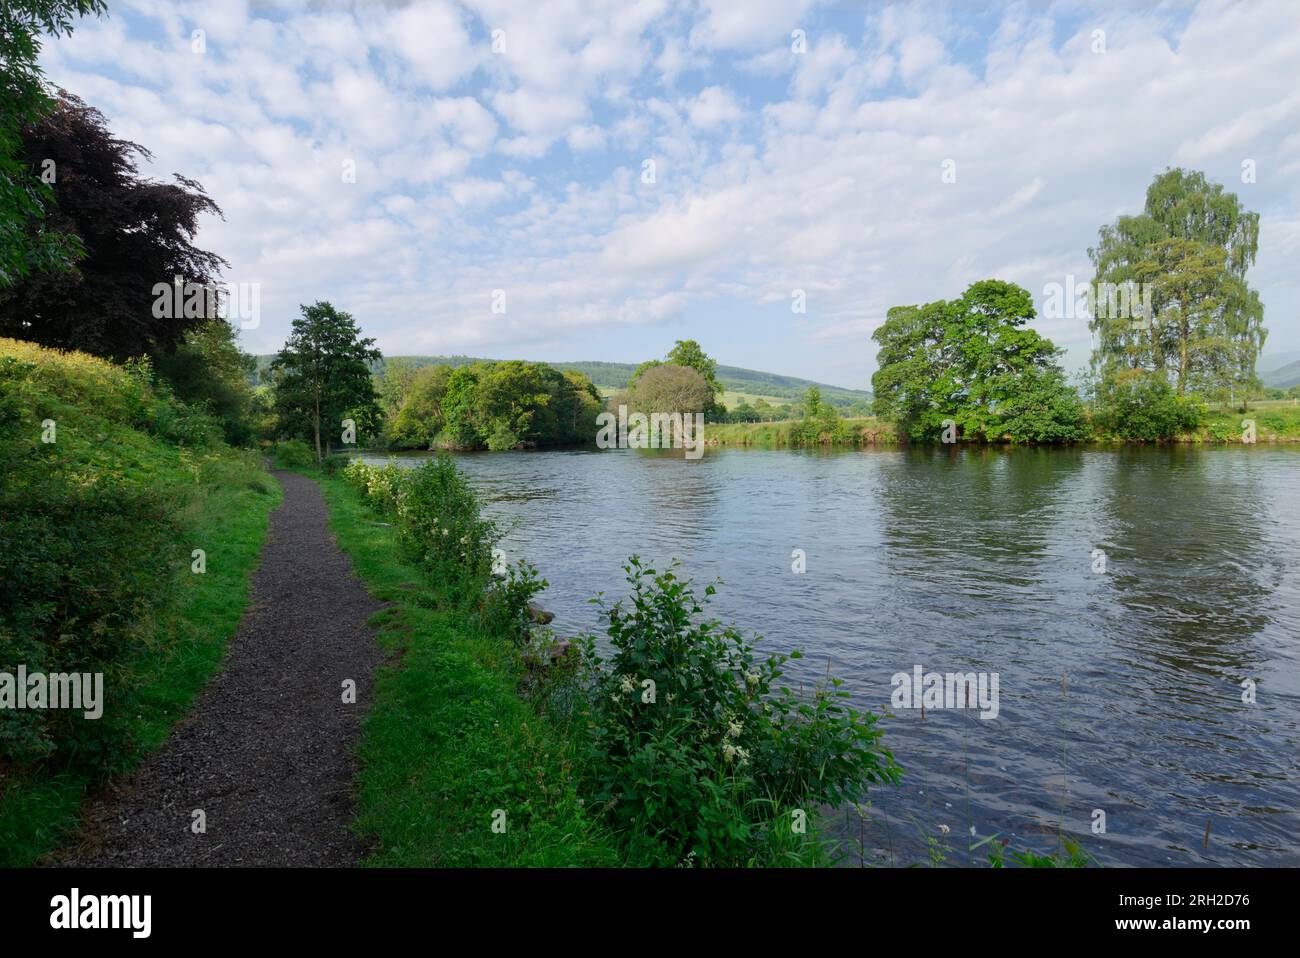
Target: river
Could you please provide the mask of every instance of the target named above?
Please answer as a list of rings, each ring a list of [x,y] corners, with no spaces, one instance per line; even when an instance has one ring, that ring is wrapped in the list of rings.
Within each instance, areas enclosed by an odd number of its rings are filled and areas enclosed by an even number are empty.
[[[872,789],[865,824],[849,809],[835,817],[853,863],[908,864],[926,860],[924,836],[941,838],[949,864],[983,864],[986,849],[969,852],[968,843],[996,834],[1018,848],[1051,849],[1061,828],[1103,865],[1300,865],[1300,451],[1283,447],[1183,447],[1066,448],[958,448],[809,451],[712,450],[694,462],[667,451],[549,451],[458,455],[457,461],[483,496],[488,514],[512,526],[502,548],[537,565],[551,585],[541,598],[562,635],[600,628],[593,594],[624,595],[622,564],[632,552],[659,564],[675,556],[698,584],[723,579],[712,608],[719,617],[765,637],[759,651],[804,650],[806,658],[791,664],[795,681],[816,682],[830,667],[859,706],[880,710],[891,702],[891,676],[914,671],[998,673],[999,707],[996,719],[965,709],[891,710],[884,739],[906,771],[900,786]],[[792,572],[796,548],[805,552],[806,572]]]

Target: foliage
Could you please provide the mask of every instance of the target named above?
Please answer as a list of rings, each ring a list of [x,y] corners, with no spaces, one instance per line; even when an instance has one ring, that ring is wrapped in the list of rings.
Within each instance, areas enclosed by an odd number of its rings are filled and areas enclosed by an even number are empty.
[[[626,398],[629,409],[649,415],[653,413],[670,414],[679,413],[684,415],[708,411],[714,402],[713,393],[706,379],[696,370],[690,367],[668,364],[659,364],[644,371],[634,382]]]
[[[1108,433],[1122,439],[1150,442],[1166,441],[1196,429],[1205,417],[1205,407],[1198,401],[1176,394],[1166,376],[1134,370],[1125,373],[1113,375],[1099,387],[1097,418],[1099,425]]]
[[[253,358],[240,350],[236,341],[238,332],[224,319],[216,318],[190,330],[184,341],[173,353],[159,355],[154,361],[156,370],[181,400],[203,408],[221,422],[226,442],[232,445],[247,445],[253,440],[252,413],[253,391],[248,378],[253,365]]]
[[[673,412],[700,411],[713,415],[726,412],[720,401],[725,388],[717,379],[718,363],[706,354],[696,340],[677,340],[664,361],[650,360],[639,365],[628,380],[629,403],[642,411]],[[696,395],[698,386],[680,370],[691,370],[698,374],[707,393],[707,399],[701,401]],[[669,390],[672,396],[660,395]],[[670,381],[676,386],[667,386]]]
[[[504,450],[518,447],[570,444],[591,441],[595,434],[595,417],[599,410],[598,394],[593,385],[580,374],[563,373],[543,363],[510,361],[502,362],[479,362],[455,367],[433,366],[423,367],[413,378],[404,404],[387,429],[389,440],[394,446],[427,448],[439,445],[454,449],[481,449]]]
[[[658,573],[633,556],[625,568],[631,588],[630,606],[620,602],[606,609],[611,659],[604,661],[593,636],[586,639],[585,659],[592,668],[586,728],[588,789],[616,826],[656,841],[668,861],[718,865],[794,863],[816,853],[816,841],[793,828],[801,812],[811,821],[817,805],[858,798],[868,783],[895,782],[900,774],[889,752],[880,746],[875,716],[850,709],[836,679],[805,701],[780,683],[787,656],[755,657],[752,643],[739,632],[707,618],[689,583],[680,579],[673,568]],[[705,601],[716,589],[705,588]]]
[[[564,727],[517,693],[525,673],[515,637],[479,611],[479,595],[460,589],[461,602],[446,590],[431,590],[420,565],[406,562],[393,525],[373,521],[375,513],[354,492],[356,478],[374,468],[353,464],[351,482],[321,480],[337,539],[370,590],[386,604],[374,621],[393,664],[380,670],[359,750],[357,831],[371,840],[370,866],[609,866],[647,864],[639,850],[615,839],[577,792],[576,746]],[[500,834],[489,827],[497,810],[507,811],[506,830]]]
[[[113,136],[101,112],[61,91],[54,109],[23,129],[23,160],[32,169],[52,160],[56,179],[44,202],[44,227],[78,237],[86,252],[73,271],[32,272],[10,289],[0,291],[0,334],[120,359],[147,353],[166,353],[180,344],[188,331],[214,315],[210,295],[225,260],[192,245],[201,215],[222,213],[197,182],[178,175],[173,185],[140,178],[135,157],[151,157],[145,148]],[[177,276],[193,291],[186,308],[178,307],[174,284]],[[167,291],[160,298],[156,286]]]
[[[1008,440],[1015,442],[1074,441],[1085,435],[1083,410],[1055,360],[1060,351],[1026,324],[1036,315],[1029,293],[1017,285],[995,280],[974,282],[957,301],[890,308],[885,323],[872,334],[880,346],[873,383],[876,412],[914,440],[939,439],[949,420],[962,437],[987,441]]]
[[[368,364],[381,356],[372,338],[362,338],[358,326],[349,313],[339,311],[327,301],[301,306],[302,316],[294,320],[289,338],[273,363],[276,410],[280,417],[282,434],[298,438],[312,438],[318,462],[328,452],[332,435],[341,434],[343,419],[353,419],[358,437],[376,432],[380,413]]]
[[[274,447],[274,458],[277,468],[288,469],[300,468],[317,463],[314,451],[307,442],[297,439],[279,440]]]
[[[490,577],[493,547],[499,534],[492,523],[481,516],[478,500],[467,480],[456,468],[450,456],[443,453],[410,471],[391,463],[378,468],[355,458],[343,471],[344,478],[361,492],[367,502],[381,514],[396,519],[397,538],[407,560],[420,566],[431,583],[440,588],[466,583],[481,585]]]
[[[791,424],[791,436],[794,441],[803,444],[832,444],[842,440],[845,427],[836,409],[822,400],[819,388],[812,385],[806,392],[802,403],[804,414],[803,419]]]
[[[380,368],[379,372],[373,373],[376,396],[385,417],[390,418],[396,415],[405,403],[413,382],[418,373],[424,369],[409,357],[395,357],[383,362],[377,361],[371,364]]]
[[[505,567],[495,579],[485,598],[484,607],[484,618],[492,632],[510,637],[519,645],[533,639],[532,619],[529,603],[549,585],[546,579],[540,577],[535,566],[522,559],[516,563]]]
[[[1029,868],[1085,868],[1092,862],[1092,858],[1075,841],[1061,834],[1058,849],[1049,855],[1040,854],[1028,849],[1010,852],[1011,859],[1022,867]],[[990,868],[1005,868],[1006,854],[1005,846],[995,842],[990,844],[991,850],[988,855]]]
[[[387,413],[386,436],[388,443],[395,448],[432,448],[444,426],[442,403],[452,371],[450,366],[434,365],[421,368],[411,373],[403,392],[401,402]],[[406,376],[406,367],[395,362],[386,365],[380,388],[388,393],[396,392],[389,382],[390,371],[395,370],[399,379]]]
[[[42,34],[71,35],[74,16],[102,15],[105,9],[104,0],[8,0],[0,6],[0,104],[4,105],[0,113],[0,291],[34,272],[68,270],[84,251],[74,236],[51,229],[43,222],[45,208],[51,198],[51,191],[23,154],[22,127],[36,124],[51,106],[39,60]]]
[[[147,360],[122,367],[81,353],[65,353],[11,340],[0,340],[0,423],[10,438],[0,449],[0,574],[7,586],[0,594],[0,671],[13,672],[20,663],[33,672],[102,672],[109,701],[101,720],[83,721],[78,710],[0,710],[0,759],[22,784],[52,775],[76,790],[120,767],[140,753],[140,729],[159,721],[157,709],[136,700],[160,675],[159,664],[192,637],[175,618],[194,589],[190,552],[197,544],[216,551],[220,542],[196,537],[206,521],[239,522],[268,510],[266,476],[252,459],[223,446],[216,425],[200,411],[175,399],[153,376]],[[204,642],[227,636],[208,622]],[[5,830],[15,827],[1,814]],[[233,584],[221,575],[227,593]]]
[[[1245,210],[1237,196],[1199,172],[1173,169],[1157,175],[1148,189],[1143,214],[1123,217],[1101,228],[1098,245],[1088,251],[1095,269],[1094,287],[1135,285],[1150,300],[1151,316],[1133,315],[1133,310],[1115,309],[1098,294],[1091,327],[1098,337],[1093,363],[1104,378],[1124,370],[1143,370],[1168,376],[1180,396],[1193,392],[1217,399],[1246,394],[1259,386],[1254,367],[1266,336],[1259,294],[1248,287],[1244,275],[1256,259],[1260,214]]]

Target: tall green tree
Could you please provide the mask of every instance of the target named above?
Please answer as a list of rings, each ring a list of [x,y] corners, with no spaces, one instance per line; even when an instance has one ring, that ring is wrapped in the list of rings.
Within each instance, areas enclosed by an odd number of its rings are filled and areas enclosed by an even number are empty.
[[[937,301],[929,304],[892,307],[887,311],[885,323],[873,332],[873,339],[878,343],[877,370],[873,376],[874,408],[877,416],[894,423],[914,438],[929,435],[940,429],[945,409],[952,405],[934,392],[939,373],[951,361],[945,354],[944,321],[947,302]]]
[[[992,279],[973,283],[958,300],[894,308],[888,310],[886,322],[872,334],[879,346],[873,384],[876,411],[913,439],[939,439],[948,419],[962,436],[984,440],[1041,441],[1071,441],[1084,436],[1084,418],[1081,405],[1056,361],[1060,351],[1027,324],[1037,315],[1028,292],[1015,284]]]
[[[1097,336],[1092,365],[1104,380],[1124,370],[1142,370],[1167,377],[1179,396],[1192,392],[1216,398],[1247,394],[1258,387],[1255,364],[1266,337],[1261,300],[1245,279],[1258,250],[1259,214],[1245,209],[1238,197],[1200,172],[1173,169],[1157,175],[1147,191],[1143,212],[1101,227],[1098,244],[1088,251],[1094,267],[1095,302],[1090,327]],[[1103,296],[1101,290],[1131,285],[1139,300],[1150,302],[1150,314],[1113,308],[1123,297]]]
[[[415,371],[405,392],[405,397],[396,413],[388,418],[387,434],[390,444],[402,448],[431,448],[444,426],[443,402],[453,368],[444,364],[432,364]],[[385,381],[392,366],[385,363]]]
[[[505,450],[521,446],[540,446],[593,441],[596,433],[595,418],[600,410],[598,390],[584,374],[573,372],[563,373],[546,364],[520,361],[480,362],[452,370],[446,378],[439,405],[442,419],[441,439],[453,448]],[[397,422],[404,422],[406,408]],[[413,386],[412,399],[419,393]]]
[[[330,434],[347,418],[354,419],[359,434],[373,433],[381,416],[370,372],[370,364],[382,358],[380,351],[373,348],[374,339],[361,337],[359,328],[349,313],[338,311],[331,303],[319,301],[309,306],[302,306],[302,316],[294,320],[289,338],[271,366],[276,374],[276,407],[283,425],[291,434],[310,435],[314,440],[318,461],[323,458],[322,428],[329,429],[324,448],[328,452]]]
[[[404,404],[418,372],[428,367],[420,367],[409,357],[385,358],[381,372],[375,375],[375,389],[381,406],[386,417],[393,417],[398,413]]]
[[[33,166],[23,147],[22,128],[34,125],[53,107],[39,63],[42,34],[71,35],[75,18],[91,14],[102,15],[106,8],[104,0],[5,0],[0,5],[0,290],[35,271],[69,269],[82,251],[74,235],[49,228],[43,218],[51,197],[45,164]]]

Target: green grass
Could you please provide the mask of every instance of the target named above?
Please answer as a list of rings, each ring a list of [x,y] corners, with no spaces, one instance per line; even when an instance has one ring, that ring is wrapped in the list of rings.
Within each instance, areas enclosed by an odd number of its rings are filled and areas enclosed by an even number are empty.
[[[753,446],[765,448],[778,448],[791,446],[790,431],[794,421],[780,421],[768,423],[749,423],[707,424],[705,430],[705,443],[723,446]],[[845,437],[836,445],[891,444],[897,442],[898,438],[891,426],[873,417],[843,419]]]
[[[519,695],[520,665],[516,648],[507,638],[486,633],[471,609],[439,603],[423,585],[419,570],[401,560],[393,528],[383,524],[344,480],[305,471],[320,484],[329,507],[331,528],[371,593],[390,604],[371,620],[392,662],[380,669],[359,752],[357,833],[375,842],[369,866],[613,866],[635,858],[589,815],[577,795],[573,739],[562,726]],[[491,830],[495,811],[505,811],[505,833]]]
[[[1300,406],[1293,404],[1292,400],[1275,400],[1252,403],[1248,412],[1243,413],[1235,409],[1216,408],[1211,410],[1204,425],[1190,437],[1188,441],[1239,443],[1241,439],[1243,420],[1254,419],[1256,426],[1256,439],[1257,443],[1292,442],[1300,441]]]

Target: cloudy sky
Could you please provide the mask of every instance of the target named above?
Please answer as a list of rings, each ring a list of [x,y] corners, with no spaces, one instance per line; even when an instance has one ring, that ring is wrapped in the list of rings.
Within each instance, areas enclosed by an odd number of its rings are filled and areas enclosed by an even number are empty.
[[[230,260],[229,283],[261,283],[261,324],[241,335],[246,350],[269,353],[281,344],[299,304],[327,298],[353,314],[387,354],[452,353],[551,360],[635,361],[663,354],[677,338],[694,337],[721,362],[867,388],[876,363],[870,335],[890,306],[955,296],[971,281],[992,276],[1023,284],[1041,304],[1047,284],[1090,279],[1087,249],[1101,224],[1140,207],[1151,176],[1170,165],[1202,169],[1263,214],[1259,260],[1249,278],[1265,300],[1270,353],[1299,351],[1300,5],[1296,0],[1008,3],[818,3],[813,0],[451,0],[406,3],[110,0],[106,19],[81,21],[72,37],[48,42],[43,56],[50,79],[104,111],[115,133],[154,151],[149,174],[197,178],[226,213],[204,224],[198,243]],[[1068,350],[1068,369],[1087,363],[1087,320],[1039,317],[1036,327]],[[805,292],[806,312],[791,310],[795,290]],[[1253,161],[1256,182],[1242,183],[1244,162]],[[504,313],[493,312],[493,291],[504,291]]]

